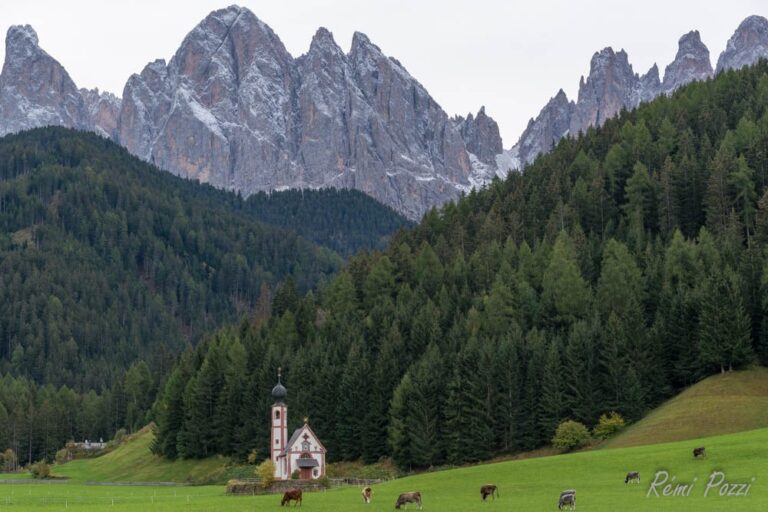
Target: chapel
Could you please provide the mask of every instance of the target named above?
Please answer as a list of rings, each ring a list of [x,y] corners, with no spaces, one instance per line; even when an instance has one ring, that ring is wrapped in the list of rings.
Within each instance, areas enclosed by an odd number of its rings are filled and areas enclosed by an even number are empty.
[[[286,400],[287,396],[287,389],[281,384],[281,373],[278,369],[278,382],[271,392],[274,402],[271,408],[271,459],[275,465],[275,478],[279,480],[290,480],[294,472],[298,471],[299,478],[307,480],[320,478],[326,474],[326,450],[308,423],[308,418],[304,418],[303,426],[295,430],[289,439],[288,436],[288,424]]]

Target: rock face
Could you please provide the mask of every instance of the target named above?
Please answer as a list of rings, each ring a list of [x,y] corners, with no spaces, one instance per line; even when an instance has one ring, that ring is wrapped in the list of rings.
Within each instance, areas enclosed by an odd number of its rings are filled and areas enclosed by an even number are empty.
[[[539,154],[549,151],[561,137],[569,135],[574,136],[592,126],[598,126],[616,115],[623,109],[631,109],[662,94],[670,94],[680,87],[693,81],[711,78],[713,74],[709,51],[702,42],[698,31],[694,30],[680,37],[676,59],[665,68],[663,83],[655,64],[644,76],[638,76],[633,70],[624,51],[615,52],[609,47],[593,55],[588,78],[581,77],[577,103],[569,102],[562,90],[545,106],[537,117],[531,120],[515,146],[505,153],[513,158],[509,161],[519,169],[532,162]],[[759,58],[768,58],[768,20],[760,16],[750,16],[741,23],[718,60],[717,71],[754,64]]]
[[[89,119],[83,98],[69,75],[59,63],[39,47],[37,34],[30,25],[9,27],[6,39],[6,59],[0,75],[0,135],[46,125],[59,125],[81,129],[88,129]]]
[[[117,139],[117,130],[118,118],[121,107],[121,100],[114,95],[108,92],[101,92],[97,89],[80,89],[80,93],[85,103],[85,107],[88,115],[89,129],[98,133],[105,137]]]
[[[704,80],[712,77],[713,72],[710,60],[710,54],[708,49],[701,41],[699,32],[694,30],[682,36],[679,41],[677,54],[673,62],[668,65],[665,70],[662,91],[666,94],[670,94],[680,87],[695,80]]]
[[[244,193],[292,188],[345,187],[359,189],[415,220],[434,207],[490,180],[497,172],[496,154],[503,151],[497,124],[482,109],[476,116],[461,121],[450,119],[419,82],[396,60],[388,57],[364,35],[356,32],[350,51],[344,54],[324,27],[318,30],[307,53],[294,60],[276,34],[247,9],[234,6],[211,13],[188,34],[169,63],[158,59],[127,80],[122,99],[96,90],[78,89],[61,65],[39,48],[36,34],[31,27],[12,27],[8,32],[6,60],[0,80],[0,134],[51,124],[95,131],[120,143],[136,155],[178,175]]]
[[[319,28],[306,54],[294,59],[276,34],[247,9],[234,6],[211,13],[188,34],[169,63],[158,59],[127,80],[122,100],[108,93],[77,88],[65,69],[39,46],[36,32],[29,26],[12,26],[7,32],[5,61],[0,78],[0,135],[47,124],[94,131],[118,141],[136,155],[178,175],[248,194],[258,191],[290,188],[335,186],[360,189],[415,220],[428,210],[524,165],[551,149],[562,136],[573,136],[657,95],[670,93],[689,82],[713,76],[708,51],[695,30],[680,38],[676,59],[666,67],[662,83],[656,64],[642,77],[635,73],[625,52],[607,48],[593,55],[588,76],[581,79],[577,102],[570,101],[561,89],[531,121],[515,146],[504,152],[497,124],[482,109],[476,114],[451,119],[399,62],[387,56],[363,34],[355,33],[349,53],[341,50],[328,30]],[[740,24],[718,61],[717,71],[749,65],[768,54],[768,19],[753,15]]]
[[[503,146],[498,125],[493,119],[486,115],[484,105],[474,117],[470,112],[466,119],[459,116],[453,119],[457,125],[468,151],[477,157],[479,161],[487,165],[496,165],[496,156],[503,152]]]
[[[571,121],[569,133],[575,135],[592,126],[600,126],[607,120],[618,114],[622,109],[635,107],[644,99],[652,98],[658,85],[658,70],[654,67],[642,79],[633,71],[625,51],[614,52],[612,48],[606,48],[592,56],[590,73],[586,80],[582,77],[579,88],[578,97]]]
[[[761,58],[768,58],[768,20],[761,16],[750,16],[743,21],[729,40],[725,49],[721,54],[717,62],[716,73],[728,69],[737,69],[754,63]]]
[[[560,89],[558,93],[548,102],[536,118],[530,120],[518,143],[512,150],[516,154],[520,161],[526,164],[530,163],[538,156],[551,150],[561,138],[568,135],[575,106],[574,102],[569,101],[564,91]]]
[[[319,28],[306,54],[294,60],[274,32],[247,9],[232,7],[213,12],[191,32],[168,64],[157,60],[129,79],[124,91],[117,139],[132,152],[176,174],[248,194],[262,190],[331,186],[357,188],[414,219],[471,187],[469,178],[473,170],[460,130],[420,84],[397,61],[384,55],[365,35],[356,32],[349,54],[342,52],[327,29]],[[484,120],[482,130],[489,130],[493,120]]]

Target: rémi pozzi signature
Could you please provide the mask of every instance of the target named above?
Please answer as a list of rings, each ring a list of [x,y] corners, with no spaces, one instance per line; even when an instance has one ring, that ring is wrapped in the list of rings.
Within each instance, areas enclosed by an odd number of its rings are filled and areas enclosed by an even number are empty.
[[[671,476],[669,472],[664,470],[660,470],[655,473],[654,478],[650,485],[645,497],[684,497],[691,496],[693,491],[697,486],[698,478],[694,477],[691,481],[687,482],[678,481],[676,476]],[[715,470],[710,474],[703,492],[703,497],[714,496],[747,497],[756,478],[752,477],[749,482],[742,482],[736,483],[727,481],[725,472]]]

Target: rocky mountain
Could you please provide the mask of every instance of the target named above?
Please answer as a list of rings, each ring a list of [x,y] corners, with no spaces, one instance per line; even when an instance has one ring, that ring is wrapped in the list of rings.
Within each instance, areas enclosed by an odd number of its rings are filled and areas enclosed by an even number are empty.
[[[80,89],[80,93],[85,103],[85,107],[88,115],[88,129],[96,132],[103,136],[113,139],[117,138],[118,119],[121,107],[121,99],[108,92],[101,92],[97,89]]]
[[[670,94],[680,87],[695,80],[704,80],[712,77],[713,72],[708,48],[702,43],[699,32],[695,30],[682,36],[678,43],[678,51],[674,60],[665,68],[664,79],[662,86],[662,93]]]
[[[37,33],[30,25],[9,27],[6,39],[6,58],[0,76],[0,135],[44,125],[59,125],[86,130],[90,123],[88,112],[80,92],[64,68],[54,59],[39,47]]]
[[[717,73],[726,69],[737,69],[755,62],[759,59],[768,57],[768,19],[761,16],[750,16],[742,22],[727,43],[726,49],[722,52],[718,60],[716,68]]]
[[[458,115],[454,119],[465,142],[467,150],[474,155],[481,162],[488,165],[495,165],[496,161],[496,156],[503,152],[503,146],[498,125],[492,118],[486,115],[485,108],[483,105],[475,117],[471,112],[464,118]]]
[[[633,71],[625,51],[614,52],[612,48],[606,48],[592,56],[590,73],[586,80],[582,77],[580,82],[578,96],[570,123],[569,133],[574,135],[584,131],[591,126],[599,126],[617,114],[624,108],[631,108],[637,106],[641,100],[653,97],[655,90],[649,90],[644,87],[658,87],[658,70],[651,69],[646,76],[640,77]]]
[[[568,100],[567,96],[561,88],[556,95],[546,104],[536,119],[531,119],[527,127],[513,151],[522,163],[531,163],[538,155],[550,151],[561,138],[568,135],[576,103]]]
[[[570,102],[562,90],[545,106],[537,117],[531,120],[515,146],[505,153],[513,157],[512,163],[519,168],[531,163],[537,156],[550,150],[562,136],[574,136],[592,126],[598,126],[624,109],[631,109],[661,94],[670,94],[680,87],[692,81],[711,78],[713,74],[709,51],[702,42],[698,31],[692,31],[679,38],[677,56],[665,69],[663,81],[660,80],[658,68],[655,64],[645,75],[640,76],[634,72],[626,54],[623,50],[616,52],[610,47],[594,54],[591,61],[589,75],[580,81],[577,102]],[[768,58],[768,20],[760,16],[750,16],[741,23],[718,60],[717,71],[753,64],[760,58]]]
[[[175,174],[244,193],[299,188],[337,187],[359,189],[413,219],[491,178],[498,169],[494,156],[503,152],[497,124],[482,110],[474,117],[451,119],[422,86],[398,61],[387,56],[363,34],[355,33],[349,53],[341,50],[327,29],[318,29],[306,54],[294,59],[274,32],[248,9],[232,6],[211,13],[187,35],[170,61],[156,60],[128,79],[121,98],[94,90],[79,90],[61,65],[42,50],[32,27],[12,27],[9,31],[6,63],[0,82],[0,134],[50,124],[95,131],[124,145],[130,152]]]
[[[40,48],[36,32],[29,26],[11,26],[6,39],[6,58],[0,78],[0,135],[42,125],[58,125],[93,131],[117,141],[134,154],[173,173],[247,195],[260,191],[331,187],[359,189],[415,220],[428,210],[524,165],[553,147],[562,136],[575,135],[660,94],[670,94],[684,84],[713,76],[709,53],[696,30],[681,37],[676,58],[665,69],[663,82],[656,65],[643,75],[635,74],[626,52],[606,48],[593,55],[588,76],[581,78],[577,100],[571,102],[561,89],[529,124],[512,150],[504,151],[496,122],[481,108],[477,114],[451,118],[398,60],[387,56],[362,33],[356,33],[349,52],[342,51],[326,28],[318,29],[306,54],[293,58],[273,31],[246,8],[233,6],[213,12],[188,34],[170,61],[156,60],[128,79],[121,99],[109,93],[77,88],[62,65]],[[740,24],[718,61],[717,70],[740,67],[768,55],[768,19],[753,15]]]

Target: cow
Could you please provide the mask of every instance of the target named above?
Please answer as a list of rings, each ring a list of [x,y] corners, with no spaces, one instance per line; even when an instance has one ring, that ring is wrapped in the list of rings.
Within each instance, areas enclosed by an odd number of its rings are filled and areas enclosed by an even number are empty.
[[[566,507],[570,510],[576,510],[576,491],[571,489],[562,492],[559,499],[558,505],[558,509],[561,510]]]
[[[422,507],[422,500],[420,492],[415,491],[413,492],[408,492],[400,494],[397,500],[395,505],[395,509],[400,509],[402,505],[404,505],[407,510],[407,503],[416,503],[421,511]]]
[[[371,503],[372,493],[372,491],[371,487],[366,487],[362,489],[362,496],[364,503],[368,504]]]
[[[634,471],[627,473],[625,480],[625,484],[630,483],[630,482],[639,484],[640,482],[640,476],[639,472],[635,471]]]
[[[490,484],[482,485],[480,491],[483,502],[486,501],[487,496],[491,495],[494,501],[495,497],[499,496],[498,490],[496,485]]]
[[[302,489],[292,489],[285,492],[281,502],[281,507],[287,504],[290,506],[290,501],[295,501],[294,506],[298,505],[301,506],[302,502]]]
[[[693,454],[694,458],[702,457],[706,457],[705,447],[698,447],[693,449]]]

